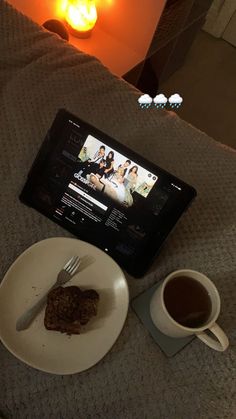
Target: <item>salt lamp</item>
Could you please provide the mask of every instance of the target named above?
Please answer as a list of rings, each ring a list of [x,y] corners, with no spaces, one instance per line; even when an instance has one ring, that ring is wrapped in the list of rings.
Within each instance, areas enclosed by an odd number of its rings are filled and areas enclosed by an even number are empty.
[[[93,28],[97,20],[97,12],[95,2],[94,0],[67,0],[65,11],[65,19],[67,23],[70,33],[75,36],[81,38],[86,38],[90,36]]]

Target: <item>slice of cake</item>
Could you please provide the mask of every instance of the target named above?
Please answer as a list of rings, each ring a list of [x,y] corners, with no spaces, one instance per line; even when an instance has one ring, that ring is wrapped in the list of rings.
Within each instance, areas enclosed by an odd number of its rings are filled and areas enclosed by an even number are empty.
[[[75,286],[62,287],[60,286],[49,292],[47,299],[47,304],[45,312],[44,324],[47,330],[61,331],[61,333],[74,334],[80,334],[81,330],[81,326],[87,324],[92,317],[97,315],[97,308],[99,299],[99,295],[94,289],[82,291],[79,287]]]

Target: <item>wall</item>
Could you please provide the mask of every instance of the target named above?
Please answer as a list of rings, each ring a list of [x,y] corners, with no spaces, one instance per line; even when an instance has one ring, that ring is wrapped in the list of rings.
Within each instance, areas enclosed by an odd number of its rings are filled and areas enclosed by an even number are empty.
[[[98,0],[97,4],[99,16],[99,24],[101,28],[117,38],[120,41],[128,46],[143,57],[146,53],[150,44],[165,5],[166,0]]]

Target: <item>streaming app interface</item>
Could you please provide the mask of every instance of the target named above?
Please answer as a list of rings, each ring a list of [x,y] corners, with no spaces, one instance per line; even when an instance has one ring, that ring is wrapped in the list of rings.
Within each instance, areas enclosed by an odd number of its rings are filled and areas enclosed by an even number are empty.
[[[78,229],[78,235],[98,245],[102,242],[106,242],[106,247],[102,250],[115,252],[124,256],[137,257],[137,253],[141,253],[146,243],[155,230],[156,224],[160,222],[159,214],[167,204],[171,189],[179,187],[175,185],[164,186],[161,174],[153,173],[120,151],[118,145],[115,148],[88,132],[76,122],[70,119],[65,125],[55,146],[48,159],[37,187],[34,192],[37,196],[37,203],[40,199],[41,208],[50,209],[51,216],[62,223],[73,226],[74,230]]]

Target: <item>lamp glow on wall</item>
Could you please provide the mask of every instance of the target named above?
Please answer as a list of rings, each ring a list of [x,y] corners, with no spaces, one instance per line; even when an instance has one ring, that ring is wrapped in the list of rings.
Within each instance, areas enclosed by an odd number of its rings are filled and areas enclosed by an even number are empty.
[[[66,21],[69,28],[70,33],[75,36],[81,38],[86,38],[90,36],[93,29],[96,23],[97,19],[97,12],[95,2],[94,0],[65,0],[64,3],[64,17]]]

